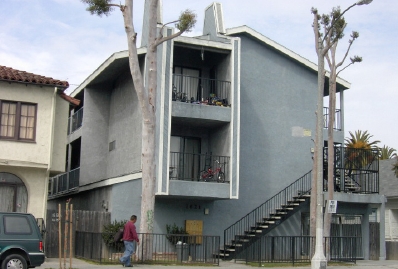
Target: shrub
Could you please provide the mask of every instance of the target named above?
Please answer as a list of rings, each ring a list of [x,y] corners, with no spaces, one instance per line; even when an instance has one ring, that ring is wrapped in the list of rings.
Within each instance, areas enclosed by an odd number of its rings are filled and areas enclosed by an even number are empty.
[[[188,234],[183,227],[178,227],[175,223],[172,225],[166,225],[167,237],[168,240],[174,245],[179,241],[185,242],[187,238],[184,236],[180,236],[183,235]]]
[[[114,222],[110,224],[104,225],[104,229],[102,233],[102,237],[106,245],[111,246],[115,245],[114,239],[114,235],[118,232],[120,228],[123,228],[127,221],[127,220],[118,221],[114,220]]]

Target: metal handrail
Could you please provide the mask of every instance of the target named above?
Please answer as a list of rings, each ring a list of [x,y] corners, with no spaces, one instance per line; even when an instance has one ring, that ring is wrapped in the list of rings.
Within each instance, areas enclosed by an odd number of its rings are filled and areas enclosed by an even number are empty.
[[[221,80],[205,78],[201,77],[189,76],[178,74],[173,74],[173,89],[172,100],[175,101],[198,103],[207,101],[211,105],[214,100],[214,105],[216,100],[226,105],[230,105],[231,82]]]
[[[303,196],[310,193],[311,187],[311,171],[303,176],[275,195],[256,208],[236,222],[224,230],[224,249],[228,243],[232,245],[236,245],[236,243],[232,243],[240,236],[245,235],[245,232],[250,231],[252,227],[256,227],[258,222],[263,222],[265,218],[270,218],[271,214],[274,214],[282,205],[286,205],[295,198]]]

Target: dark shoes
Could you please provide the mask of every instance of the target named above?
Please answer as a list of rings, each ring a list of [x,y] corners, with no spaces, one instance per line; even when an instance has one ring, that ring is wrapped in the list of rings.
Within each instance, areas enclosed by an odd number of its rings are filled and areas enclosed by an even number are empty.
[[[124,265],[123,263],[123,267],[133,267],[133,265]]]

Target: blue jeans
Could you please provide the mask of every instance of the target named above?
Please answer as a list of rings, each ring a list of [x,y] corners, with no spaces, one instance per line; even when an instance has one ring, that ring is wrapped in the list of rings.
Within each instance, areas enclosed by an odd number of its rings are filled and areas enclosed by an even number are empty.
[[[131,264],[131,255],[135,253],[136,243],[135,241],[124,241],[125,249],[125,251],[122,257],[119,259],[121,263],[122,263],[126,266],[130,266]]]

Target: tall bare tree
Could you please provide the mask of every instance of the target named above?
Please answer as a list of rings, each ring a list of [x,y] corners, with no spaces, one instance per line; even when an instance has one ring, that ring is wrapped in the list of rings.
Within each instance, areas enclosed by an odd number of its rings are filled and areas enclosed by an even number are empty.
[[[339,71],[336,69],[342,65],[346,58],[353,41],[358,37],[358,33],[353,33],[349,47],[341,63],[335,63],[335,55],[338,42],[344,35],[343,33],[346,25],[343,14],[353,7],[357,5],[369,4],[373,0],[360,0],[341,12],[339,8],[334,8],[330,15],[319,15],[317,8],[312,8],[315,43],[316,52],[318,57],[318,92],[316,118],[315,152],[314,157],[312,185],[310,212],[310,232],[311,236],[316,236],[315,254],[312,260],[312,268],[319,268],[325,259],[323,252],[321,236],[327,236],[325,233],[325,225],[329,225],[328,234],[330,234],[330,226],[331,216],[324,221],[322,220],[323,194],[322,184],[323,174],[323,138],[322,131],[323,125],[322,112],[325,75],[324,62],[326,57],[331,71],[329,79],[329,109],[328,144],[328,175],[331,168],[332,175],[329,179],[328,188],[329,192],[328,196],[333,198],[334,187],[333,176],[334,159],[333,132],[335,108],[335,104],[336,80],[338,73],[345,69],[346,67]],[[356,56],[351,59],[351,64],[363,60]]]
[[[328,167],[327,171],[328,187],[328,200],[333,200],[334,188],[334,130],[336,106],[336,80],[339,73],[354,63],[363,61],[361,57],[357,56],[350,58],[351,62],[346,66],[338,71],[338,69],[344,64],[353,43],[359,36],[358,32],[352,32],[347,50],[343,58],[340,62],[336,62],[336,52],[339,41],[344,37],[344,31],[347,24],[341,12],[340,7],[338,7],[333,9],[329,15],[322,15],[322,23],[326,32],[325,37],[325,41],[330,48],[325,57],[327,61],[330,70],[329,83],[329,97],[328,142]],[[325,211],[324,224],[324,237],[330,237],[331,220],[332,214]]]
[[[87,10],[96,15],[108,15],[114,8],[118,8],[122,13],[124,20],[124,26],[126,34],[129,54],[129,62],[130,70],[134,86],[131,90],[136,92],[142,112],[142,187],[141,216],[140,233],[152,233],[153,229],[155,198],[156,170],[155,155],[156,106],[157,86],[157,48],[161,43],[181,35],[182,33],[191,31],[196,22],[196,14],[189,10],[182,12],[178,20],[166,24],[158,28],[158,10],[159,0],[145,0],[149,2],[149,23],[142,27],[148,27],[148,34],[146,60],[147,85],[144,85],[144,79],[140,71],[136,44],[137,38],[133,23],[133,0],[125,0],[124,5],[112,3],[112,0],[80,0],[88,5]],[[179,31],[169,36],[164,37],[162,33],[165,25],[175,22],[175,26]]]

